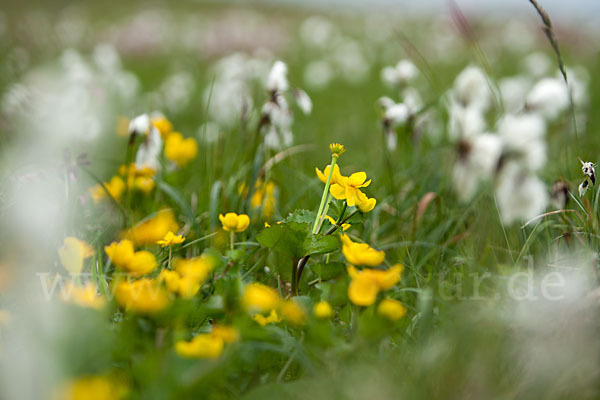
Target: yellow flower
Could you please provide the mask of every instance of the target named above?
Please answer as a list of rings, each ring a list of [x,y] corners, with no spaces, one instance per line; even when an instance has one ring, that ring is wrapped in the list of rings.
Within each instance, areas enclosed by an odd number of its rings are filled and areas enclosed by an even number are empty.
[[[84,241],[78,239],[74,237],[66,237],[63,242],[63,246],[58,249],[59,258],[63,267],[73,274],[77,274],[80,273],[83,267],[83,260],[94,255],[94,251],[92,247]]]
[[[159,115],[151,117],[151,122],[154,127],[159,131],[163,139],[172,131],[173,127],[170,121],[165,117],[161,115]]]
[[[306,316],[304,311],[299,304],[292,300],[286,300],[279,303],[279,310],[284,319],[294,325],[301,325],[305,324],[306,320]]]
[[[401,274],[403,267],[398,264],[386,270],[382,270],[366,269],[359,272],[354,266],[348,265],[348,272],[352,280],[348,288],[348,295],[352,303],[361,306],[368,306],[374,303],[378,294],[382,290],[386,290],[391,288],[399,282],[401,278]]]
[[[280,300],[279,295],[276,290],[268,286],[258,283],[251,283],[246,286],[243,296],[242,301],[245,308],[250,311],[257,311],[263,313],[268,312],[276,308]]]
[[[97,203],[107,197],[106,191],[117,201],[119,201],[126,188],[125,182],[118,176],[113,176],[109,182],[104,182],[104,186],[100,185],[97,185],[89,189],[90,194],[95,203]]]
[[[341,235],[342,243],[342,253],[350,264],[357,265],[370,266],[372,267],[380,265],[385,259],[385,253],[382,251],[375,250],[365,243],[359,243],[353,242],[347,235],[343,234]]]
[[[344,146],[342,144],[336,143],[331,143],[329,146],[329,148],[332,154],[338,157],[346,151]]]
[[[191,298],[198,292],[213,268],[214,264],[211,260],[205,257],[197,257],[190,259],[176,259],[174,262],[174,271],[170,270],[163,270],[157,278],[159,282],[164,282],[167,289],[170,293],[175,293],[184,298]]]
[[[219,219],[222,224],[223,230],[228,231],[241,232],[247,229],[250,223],[250,218],[245,214],[238,214],[230,212],[225,214],[219,214]]]
[[[175,244],[179,244],[185,241],[185,237],[182,235],[175,235],[172,231],[168,231],[164,238],[155,242],[163,247],[171,246]]]
[[[56,398],[63,400],[117,400],[125,397],[127,393],[127,388],[122,384],[111,378],[104,376],[88,376],[81,377],[65,385],[57,394]]]
[[[332,317],[333,315],[333,310],[331,306],[328,302],[325,301],[321,301],[316,304],[315,305],[313,309],[314,314],[317,318],[324,319],[328,319]]]
[[[253,316],[253,319],[260,325],[264,327],[265,326],[272,323],[276,323],[281,322],[281,319],[277,313],[275,309],[272,309],[268,317],[265,317],[265,316],[261,314],[257,314]]]
[[[127,309],[135,312],[144,313],[152,313],[160,311],[167,307],[169,303],[168,295],[160,285],[155,281],[147,278],[143,278],[138,280],[132,281],[126,280],[118,282],[115,292],[115,297],[118,302]]]
[[[109,246],[105,246],[105,251],[113,263],[119,268],[129,273],[133,276],[140,276],[148,273],[154,270],[157,265],[155,257],[153,254],[147,251],[142,251],[134,252],[133,243],[129,240],[126,239],[119,242],[112,242]]]
[[[174,348],[179,356],[187,358],[197,358],[202,359],[206,358],[213,359],[217,358],[222,354],[224,346],[223,338],[210,334],[199,334],[190,341],[177,341]]]
[[[197,156],[198,148],[197,141],[192,137],[184,139],[180,132],[172,132],[166,137],[164,152],[167,159],[176,163],[178,167],[182,167]]]
[[[325,217],[332,225],[336,225],[336,221],[331,217],[327,215],[325,215]],[[348,223],[345,223],[341,225],[343,231],[345,231],[351,227],[352,226]]]
[[[328,177],[330,172],[331,166],[327,165],[323,173],[319,168],[315,168],[315,169],[317,176],[321,182],[326,183]],[[343,177],[340,172],[339,166],[335,163],[330,183],[333,184],[338,182],[342,180]]]
[[[365,213],[369,212],[374,209],[374,208],[376,204],[376,199],[374,198],[366,198],[366,200],[361,198],[361,202],[357,203],[357,206],[361,212]]]
[[[354,206],[358,204],[362,204],[368,201],[367,196],[359,188],[370,186],[371,180],[366,181],[367,176],[365,172],[358,172],[346,177],[342,176],[337,182],[331,185],[330,192],[333,197],[339,200],[346,200],[348,206]]]
[[[106,299],[103,297],[98,295],[97,287],[93,283],[89,282],[83,286],[77,286],[71,281],[65,282],[65,290],[61,292],[63,301],[78,305],[78,306],[99,309],[103,308],[106,303]]]
[[[134,255],[134,248],[133,243],[129,240],[122,240],[119,242],[112,242],[109,246],[105,246],[105,251],[111,260],[117,267],[122,268],[129,264]]]
[[[169,209],[159,211],[153,218],[146,219],[137,224],[123,234],[124,238],[130,240],[137,245],[145,245],[156,244],[157,241],[163,239],[169,231],[175,232],[179,230],[179,228],[173,211]]]
[[[235,342],[239,340],[239,332],[236,328],[232,326],[218,325],[213,325],[211,333],[212,336],[217,337],[222,339],[224,343],[231,343]]]
[[[377,308],[377,313],[382,316],[392,321],[397,321],[405,315],[407,311],[403,304],[397,300],[391,299],[383,299],[379,304]]]
[[[274,195],[276,186],[272,181],[265,183],[264,184],[262,180],[258,180],[256,186],[256,188],[250,200],[250,204],[253,209],[258,208],[262,206],[262,215],[267,218],[272,217],[275,211],[276,204],[276,200]]]

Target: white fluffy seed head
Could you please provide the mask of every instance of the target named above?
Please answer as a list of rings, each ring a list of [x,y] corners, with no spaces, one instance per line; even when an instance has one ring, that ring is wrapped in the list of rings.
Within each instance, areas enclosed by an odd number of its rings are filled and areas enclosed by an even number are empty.
[[[132,119],[129,124],[129,130],[128,128],[130,134],[142,135],[146,135],[149,133],[151,126],[151,122],[150,118],[148,114],[142,114]]]
[[[284,62],[280,61],[276,61],[270,71],[267,78],[266,86],[268,91],[285,92],[289,88],[289,84],[287,78],[287,66]]]
[[[469,66],[460,73],[455,80],[452,92],[453,99],[464,107],[473,108],[477,108],[484,111],[487,110],[491,102],[491,91],[488,84],[486,75],[480,68],[473,66]]]
[[[544,78],[536,83],[527,96],[526,101],[526,105],[529,110],[537,112],[546,118],[551,119],[557,118],[569,105],[569,93],[566,84],[562,79],[556,78]]]

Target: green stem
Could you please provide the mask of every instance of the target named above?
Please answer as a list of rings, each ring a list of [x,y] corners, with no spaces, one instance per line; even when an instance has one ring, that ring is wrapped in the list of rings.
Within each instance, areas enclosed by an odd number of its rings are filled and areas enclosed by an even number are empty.
[[[313,227],[312,233],[315,234],[318,232],[319,226],[319,222],[329,195],[329,189],[334,168],[337,162],[338,156],[336,155],[332,155],[332,160],[330,166],[330,170],[328,176],[322,196],[320,206],[314,222]]]
[[[230,232],[230,248],[233,252],[234,248],[234,235],[235,233],[232,229]]]

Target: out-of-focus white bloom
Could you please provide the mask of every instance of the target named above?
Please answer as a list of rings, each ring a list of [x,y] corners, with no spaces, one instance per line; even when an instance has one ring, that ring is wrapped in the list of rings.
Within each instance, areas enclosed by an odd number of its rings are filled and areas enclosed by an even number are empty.
[[[160,102],[164,108],[168,109],[171,114],[174,114],[188,106],[189,103],[195,88],[195,81],[192,75],[187,72],[179,72],[167,77],[161,85],[159,90]]]
[[[526,107],[530,110],[538,112],[545,117],[552,120],[558,117],[569,105],[569,95],[567,87],[564,81],[560,78],[543,78],[535,84],[527,96],[526,101]]]
[[[530,172],[522,168],[517,162],[509,161],[503,166],[496,189],[496,196],[503,223],[507,225],[520,220],[528,220],[544,212],[548,203],[548,195],[544,183],[538,178]]]
[[[449,109],[450,118],[448,132],[450,139],[455,140],[462,138],[467,138],[481,133],[485,130],[486,124],[485,119],[480,109],[476,107],[465,107],[453,101],[451,101]]]
[[[459,74],[455,80],[452,92],[452,96],[454,100],[464,107],[472,108],[476,108],[483,111],[487,110],[491,102],[491,93],[486,76],[480,68],[473,66],[468,66]]]
[[[403,102],[407,107],[410,113],[414,114],[421,110],[423,103],[420,95],[417,89],[413,87],[408,87],[403,90],[402,94]]]
[[[160,133],[153,125],[145,139],[144,143],[141,144],[137,151],[135,163],[137,168],[140,169],[147,167],[155,170],[155,171],[160,169],[160,163],[159,159],[162,151],[162,141]]]
[[[310,87],[316,90],[322,89],[328,85],[333,78],[333,74],[331,65],[326,61],[321,60],[317,61],[313,61],[307,64],[304,70],[303,77],[305,83]]]
[[[263,106],[262,113],[263,115],[268,117],[268,123],[264,139],[264,142],[267,148],[278,150],[284,147],[290,147],[293,143],[293,135],[291,130],[292,120],[292,116],[287,101],[283,95],[277,95],[273,101],[269,101]]]
[[[341,70],[343,78],[350,83],[355,84],[362,82],[368,77],[370,66],[360,46],[356,41],[350,39],[346,39],[337,45],[332,56],[334,62],[338,67]]]
[[[384,118],[392,124],[392,126],[397,126],[405,123],[409,116],[409,110],[407,106],[402,103],[397,103],[399,104],[394,104],[390,107],[385,109]]]
[[[391,86],[395,86],[404,85],[409,83],[413,81],[418,75],[418,71],[417,67],[413,63],[413,62],[407,59],[399,61],[397,65],[393,67],[389,66],[384,68],[381,73],[381,77],[383,81]]]
[[[590,79],[588,71],[582,66],[566,67],[569,85],[574,104],[579,107],[586,106],[589,100],[588,87]],[[557,74],[557,78],[562,79],[562,75]]]
[[[484,133],[464,139],[460,142],[459,159],[453,171],[453,181],[456,193],[461,201],[467,201],[471,199],[480,183],[481,182],[492,178],[497,168],[502,151],[502,142],[499,136],[494,134]]]
[[[266,86],[267,90],[275,92],[285,92],[289,88],[289,84],[287,78],[287,66],[284,62],[280,61],[276,61],[271,69],[267,78]]]
[[[547,75],[552,67],[552,62],[550,58],[545,54],[541,52],[534,52],[526,57],[522,62],[522,69],[530,76],[535,78],[539,78],[543,76]]]
[[[313,16],[308,18],[301,24],[300,31],[300,37],[303,43],[311,47],[318,48],[325,48],[337,35],[337,29],[333,23],[325,17],[319,16]]]
[[[294,91],[293,92],[298,106],[303,112],[303,113],[307,115],[311,113],[312,109],[312,102],[310,98],[307,93],[303,90],[299,89],[294,89]]]
[[[147,135],[152,127],[151,120],[148,114],[142,114],[132,119],[129,124],[129,133],[139,135]]]
[[[501,79],[498,84],[502,98],[505,111],[509,113],[515,113],[521,111],[525,105],[525,98],[531,87],[531,82],[528,78],[521,76],[514,76]]]
[[[531,170],[536,170],[542,168],[546,161],[546,145],[544,138],[546,127],[544,120],[536,114],[527,114],[513,115],[507,114],[500,122],[498,128],[498,133],[503,138],[505,150],[512,154],[513,159],[517,156],[519,160]]]

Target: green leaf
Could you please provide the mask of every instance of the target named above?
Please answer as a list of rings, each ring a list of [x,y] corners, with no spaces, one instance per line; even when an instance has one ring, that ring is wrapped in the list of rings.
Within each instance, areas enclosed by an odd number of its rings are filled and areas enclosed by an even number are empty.
[[[321,280],[329,280],[334,278],[340,275],[345,272],[345,267],[343,263],[339,262],[332,262],[328,263],[320,263],[310,264],[309,269],[318,276],[319,276]]]
[[[305,254],[304,243],[306,236],[306,232],[293,229],[285,224],[277,224],[265,229],[258,234],[257,241],[264,246],[284,254],[293,259],[302,258]]]
[[[306,239],[304,243],[305,254],[309,255],[320,254],[324,254],[329,253],[336,250],[340,247],[340,242],[336,237],[317,234],[313,235],[309,234]]]
[[[291,213],[285,218],[284,222],[288,223],[293,222],[312,225],[316,217],[316,212],[303,209],[294,211],[295,212]]]

